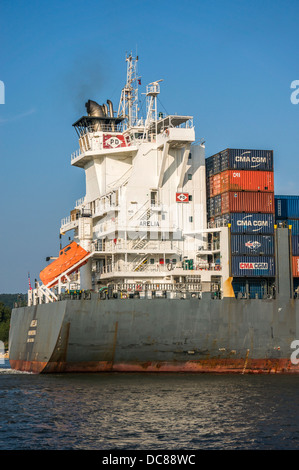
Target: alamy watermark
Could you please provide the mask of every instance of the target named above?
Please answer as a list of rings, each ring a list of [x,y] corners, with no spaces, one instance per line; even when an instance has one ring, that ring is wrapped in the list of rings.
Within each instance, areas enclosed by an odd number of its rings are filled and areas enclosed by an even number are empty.
[[[294,365],[298,365],[299,363],[299,358],[297,357],[299,354],[299,340],[294,340],[293,342],[292,340],[291,346],[290,344],[291,349],[295,349],[295,351],[291,354],[290,359],[292,364]]]
[[[293,81],[292,82],[290,88],[295,90],[291,93],[290,99],[292,104],[299,104],[299,80],[295,80]]]
[[[4,82],[0,80],[0,104],[5,104],[5,87]]]

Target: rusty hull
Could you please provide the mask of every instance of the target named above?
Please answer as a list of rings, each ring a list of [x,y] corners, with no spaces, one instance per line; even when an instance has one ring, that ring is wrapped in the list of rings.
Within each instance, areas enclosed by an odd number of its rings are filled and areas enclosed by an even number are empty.
[[[90,363],[86,362],[78,363],[57,362],[41,363],[33,361],[11,361],[11,367],[17,370],[35,373],[97,373],[101,372],[152,373],[203,373],[226,374],[291,374],[299,372],[298,366],[292,364],[289,359],[282,359],[278,360],[266,359],[248,360],[247,365],[244,359],[237,360],[211,359],[212,360],[190,361],[183,363],[168,363],[158,362],[154,363],[150,362],[146,363],[127,363],[114,364],[109,362]]]

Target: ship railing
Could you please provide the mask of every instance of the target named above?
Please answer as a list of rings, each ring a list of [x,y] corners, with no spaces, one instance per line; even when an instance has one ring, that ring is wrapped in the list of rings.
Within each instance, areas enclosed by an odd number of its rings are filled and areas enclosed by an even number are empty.
[[[130,298],[151,299],[159,299],[163,298],[172,299],[183,299],[194,298],[201,299],[203,294],[210,296],[212,300],[220,300],[223,294],[221,290],[221,286],[210,281],[201,282],[199,277],[198,281],[188,282],[178,282],[174,283],[170,282],[151,282],[147,281],[116,283],[108,283],[106,287],[99,290],[99,299],[113,299],[117,298],[124,299]]]
[[[162,227],[160,227],[154,222],[158,222],[158,219],[149,219],[149,222],[152,222],[152,225],[146,225],[146,223],[142,224],[136,220],[126,220],[123,218],[118,217],[118,212],[119,211],[115,210],[115,215],[111,218],[106,217],[98,223],[96,230],[96,237],[107,236],[110,232],[110,238],[115,238],[114,235],[117,231],[121,232],[125,231],[131,234],[131,238],[138,236],[142,235],[146,232],[155,233],[175,232],[177,227],[173,224],[166,225]],[[114,209],[110,211],[113,212]],[[153,236],[152,238],[157,238]]]
[[[71,154],[71,161],[75,160],[77,158],[81,155],[82,155],[82,152],[80,148],[78,149]]]
[[[214,263],[197,263],[193,269],[193,270],[206,271],[220,271],[222,270],[222,266],[218,264]]]
[[[205,245],[198,247],[198,251],[216,251],[220,249],[220,242],[218,241],[216,242],[206,243]]]
[[[112,283],[107,285],[112,287],[113,291],[137,291],[141,289],[145,291],[158,291],[162,290],[171,291],[179,291],[186,290],[193,291],[193,290],[202,292],[202,284],[200,281],[195,283],[196,282],[190,283],[186,282],[184,283],[158,282],[154,282],[154,283],[146,281],[146,282],[140,284],[135,282],[131,283],[118,283],[116,284]]]
[[[107,201],[101,200],[96,200],[95,204],[95,208],[93,214],[94,217],[99,217],[105,214],[106,213],[115,211],[119,211],[120,209],[119,205],[118,205],[115,203],[111,203],[106,200]]]
[[[228,226],[229,222],[230,221],[224,218],[221,218],[221,219],[213,221],[208,222],[208,228],[217,228],[224,227]]]
[[[175,243],[171,240],[163,241],[153,241],[146,238],[140,238],[136,240],[119,240],[117,239],[105,241],[100,239],[93,243],[92,247],[93,251],[118,253],[116,252],[122,251],[135,250],[140,252],[144,250],[155,253],[166,253],[176,251]]]
[[[37,282],[35,284],[35,288],[28,291],[28,306],[35,305],[43,303],[48,303],[57,301],[58,299],[57,295],[50,289],[46,286],[41,283]]]
[[[155,263],[157,264],[152,264],[146,263],[142,264],[142,268],[140,268],[136,271],[136,269],[141,265],[140,261],[139,263],[126,263],[128,265],[115,263],[99,267],[96,272],[98,275],[105,274],[111,274],[115,272],[136,272],[137,276],[138,271],[147,272],[172,272],[178,270],[180,273],[183,269],[186,273],[205,271],[222,271],[222,266],[218,264],[213,263],[197,264],[190,268],[186,266],[180,266],[180,263],[176,264],[171,263],[163,264]]]
[[[80,138],[85,136],[88,134],[92,134],[100,132],[119,133],[124,131],[125,129],[123,122],[118,123],[108,124],[100,123],[98,122],[93,125],[87,126],[85,126],[80,129]]]
[[[62,227],[69,224],[71,221],[71,216],[68,216],[62,219],[61,220],[61,227]]]
[[[72,224],[73,228],[77,225],[79,218],[84,217],[91,217],[92,213],[91,214],[91,209],[88,208],[88,206],[84,207],[81,206],[81,210],[78,210],[77,212],[62,219],[61,220],[61,230],[62,230],[68,226],[70,224]]]
[[[83,197],[79,198],[81,199],[76,200],[75,207],[75,208],[79,208],[80,206],[84,205],[85,200],[85,196]]]
[[[190,119],[183,123],[177,126],[174,127],[189,129],[194,127],[193,118],[190,118]]]

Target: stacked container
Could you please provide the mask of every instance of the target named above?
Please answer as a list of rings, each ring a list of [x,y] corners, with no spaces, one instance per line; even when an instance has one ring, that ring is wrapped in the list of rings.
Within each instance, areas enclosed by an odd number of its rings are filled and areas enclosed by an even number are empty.
[[[275,276],[274,239],[275,206],[274,195],[273,150],[264,150],[227,149],[206,159],[207,195],[207,212],[208,222],[211,226],[223,223],[231,224],[231,273],[233,277],[242,278],[254,278],[256,282],[259,277],[267,278]]]
[[[292,269],[294,278],[299,278],[299,196],[284,195],[282,196],[275,196],[275,213],[276,223],[287,227],[291,225],[292,241],[291,239],[292,251]],[[299,282],[295,283],[299,285]]]

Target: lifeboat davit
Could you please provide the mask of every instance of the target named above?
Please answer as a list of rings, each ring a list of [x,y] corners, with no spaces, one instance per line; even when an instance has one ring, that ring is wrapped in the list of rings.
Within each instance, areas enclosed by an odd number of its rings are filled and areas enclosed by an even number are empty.
[[[44,285],[48,287],[52,287],[58,283],[58,277],[64,273],[68,275],[76,271],[81,267],[88,262],[89,256],[88,258],[89,252],[85,250],[79,245],[75,242],[72,242],[61,250],[60,249],[59,257],[50,264],[40,272],[40,278]]]

